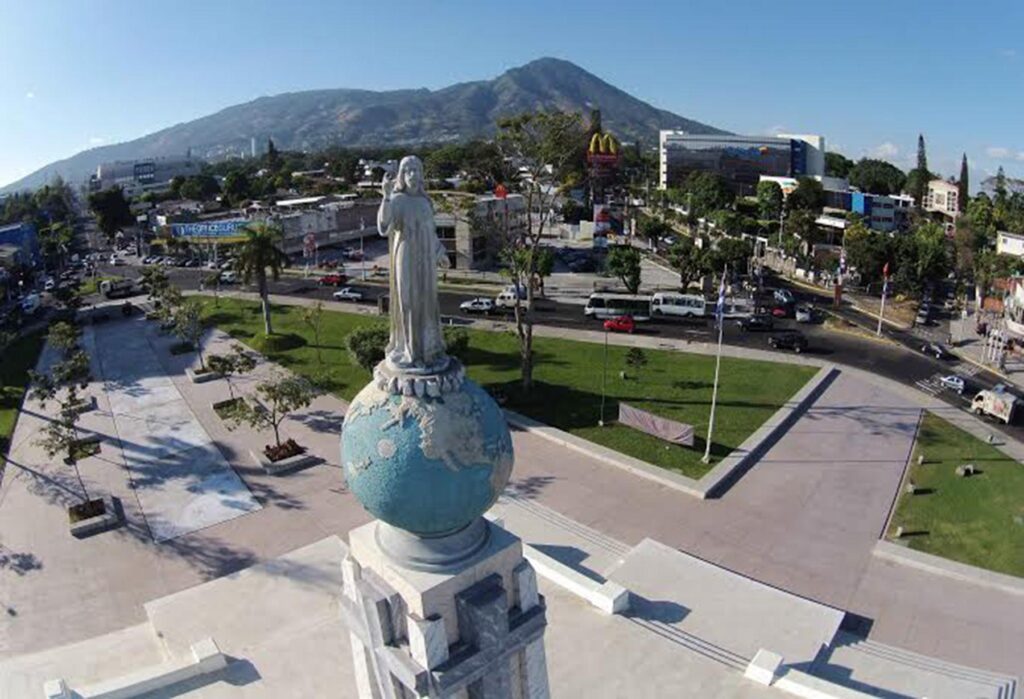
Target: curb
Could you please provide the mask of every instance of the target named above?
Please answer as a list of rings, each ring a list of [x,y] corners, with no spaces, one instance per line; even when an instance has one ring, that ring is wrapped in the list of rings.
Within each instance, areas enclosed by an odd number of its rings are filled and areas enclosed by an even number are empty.
[[[917,551],[880,539],[876,543],[872,549],[872,556],[884,560],[952,579],[994,589],[1011,594],[1024,596],[1024,579],[949,560],[935,555]]]
[[[803,387],[740,445],[698,480],[690,478],[581,438],[510,410],[504,411],[510,424],[523,430],[611,465],[699,499],[709,499],[719,495],[752,466],[755,459],[762,455],[839,373],[835,365],[825,365]]]
[[[831,331],[846,334],[859,339],[870,341],[894,347],[907,349],[903,345],[889,338],[877,335],[858,323],[849,320],[837,314],[833,311],[827,309],[826,313],[832,318],[841,322],[847,322],[862,330],[865,334],[860,333],[834,326],[827,328]]]

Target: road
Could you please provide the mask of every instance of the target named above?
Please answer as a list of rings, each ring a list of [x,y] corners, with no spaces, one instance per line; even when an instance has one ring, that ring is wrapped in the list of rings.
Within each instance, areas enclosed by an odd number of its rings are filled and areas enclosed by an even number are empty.
[[[809,343],[808,353],[828,360],[862,369],[926,392],[952,405],[966,409],[975,391],[998,384],[1002,379],[974,365],[957,360],[941,361],[920,353],[922,339],[909,332],[887,328],[882,332],[889,342],[866,338],[828,328],[820,324],[797,324],[792,320],[776,320],[775,330],[798,329],[806,335]],[[639,325],[637,332],[645,335],[713,343],[718,336],[710,321],[656,320]],[[544,325],[592,330],[601,328],[600,323],[583,315],[582,305],[543,299],[537,311],[537,322]],[[280,281],[269,283],[272,294],[324,300],[331,304],[340,304],[331,298],[334,287],[319,287],[315,277],[284,276]],[[730,345],[766,349],[768,332],[743,332],[734,321],[726,321],[723,342]],[[474,317],[458,309],[461,302],[483,294],[479,292],[443,290],[440,294],[441,312],[446,317],[469,319]],[[201,278],[211,273],[200,269],[167,267],[166,271],[171,282],[183,289],[197,289]],[[353,282],[370,304],[388,291],[383,282]],[[964,376],[967,386],[962,396],[942,388],[938,381],[939,377],[954,373]],[[814,301],[820,309],[825,307],[822,298],[785,282],[777,282],[778,286],[789,288],[799,301]],[[99,266],[100,275],[139,276],[141,268],[130,265],[119,267]],[[1024,441],[1024,425],[1006,425],[991,423],[994,431],[1000,431]],[[862,325],[870,323],[869,318],[851,309],[843,309],[840,316]],[[249,289],[240,285],[226,285],[222,288]]]

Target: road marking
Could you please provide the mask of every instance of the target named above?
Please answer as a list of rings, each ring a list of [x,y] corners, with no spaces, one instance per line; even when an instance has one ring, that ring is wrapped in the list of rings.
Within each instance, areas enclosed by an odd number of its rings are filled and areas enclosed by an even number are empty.
[[[962,363],[956,366],[956,371],[966,377],[972,377],[976,375],[981,371],[981,367],[968,363]]]
[[[916,386],[921,390],[935,397],[940,392],[941,388],[933,384],[931,379],[927,380],[928,381],[920,380],[916,382]]]

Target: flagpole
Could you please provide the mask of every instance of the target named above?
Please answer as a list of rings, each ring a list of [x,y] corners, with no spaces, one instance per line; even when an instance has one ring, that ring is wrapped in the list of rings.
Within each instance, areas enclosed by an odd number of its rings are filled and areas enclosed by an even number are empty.
[[[889,277],[889,265],[887,261],[883,268],[883,285],[878,323],[876,331],[876,336],[880,336],[881,334],[886,297],[888,289]]]
[[[726,265],[723,272],[716,312],[718,323],[718,342],[713,389],[708,431],[706,441],[706,447],[702,462],[706,464],[710,463],[710,455],[719,382],[721,354],[724,324],[723,303],[727,265]]]

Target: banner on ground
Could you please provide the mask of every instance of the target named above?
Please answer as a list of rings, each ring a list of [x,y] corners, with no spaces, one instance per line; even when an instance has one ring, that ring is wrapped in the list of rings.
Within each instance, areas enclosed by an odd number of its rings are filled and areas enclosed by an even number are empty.
[[[672,443],[692,447],[694,443],[694,426],[664,418],[620,402],[618,421],[621,425],[625,425]]]

